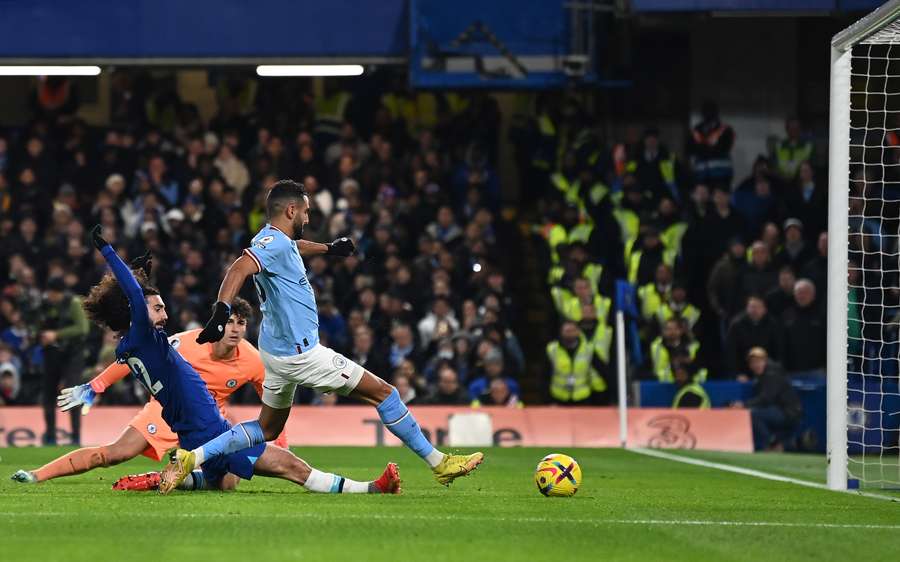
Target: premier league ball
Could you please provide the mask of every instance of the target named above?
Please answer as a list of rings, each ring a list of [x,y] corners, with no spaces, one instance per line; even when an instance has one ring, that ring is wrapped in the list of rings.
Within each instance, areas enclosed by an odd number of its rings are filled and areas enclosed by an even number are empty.
[[[574,458],[564,454],[554,453],[548,455],[541,460],[537,466],[534,477],[538,489],[544,496],[567,497],[574,495],[581,484],[582,476],[580,467]]]

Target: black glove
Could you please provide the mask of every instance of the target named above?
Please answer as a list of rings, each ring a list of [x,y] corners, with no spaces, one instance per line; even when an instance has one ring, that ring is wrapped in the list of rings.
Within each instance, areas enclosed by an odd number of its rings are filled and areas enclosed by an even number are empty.
[[[132,270],[142,270],[149,279],[152,268],[152,256],[150,251],[148,250],[145,254],[132,260],[129,265]]]
[[[91,229],[90,234],[91,240],[94,246],[99,250],[101,250],[110,244],[101,236],[102,232],[102,226],[98,224]]]
[[[331,243],[325,243],[328,248],[325,254],[327,256],[331,256],[348,257],[354,254],[356,249],[355,244],[350,238],[342,237]]]
[[[224,335],[224,328],[231,314],[231,306],[223,302],[219,301],[215,303],[213,313],[204,328],[196,338],[196,342],[200,344],[220,341]]]

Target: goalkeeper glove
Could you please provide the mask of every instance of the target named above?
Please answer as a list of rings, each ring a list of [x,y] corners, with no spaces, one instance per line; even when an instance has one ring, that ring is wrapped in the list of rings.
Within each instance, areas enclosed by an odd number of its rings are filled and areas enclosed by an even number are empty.
[[[226,303],[219,301],[215,303],[212,315],[201,332],[196,338],[196,342],[200,344],[220,341],[224,335],[224,328],[231,314],[231,307]]]
[[[348,257],[354,253],[356,249],[353,241],[347,237],[342,237],[331,243],[326,243],[327,249],[325,255],[344,257]]]
[[[101,235],[103,230],[101,225],[97,224],[91,229],[90,234],[91,239],[93,244],[98,250],[102,250],[104,247],[110,245]]]
[[[68,411],[80,405],[82,415],[87,415],[91,408],[96,398],[96,393],[88,383],[63,389],[57,399],[57,404],[61,411]]]

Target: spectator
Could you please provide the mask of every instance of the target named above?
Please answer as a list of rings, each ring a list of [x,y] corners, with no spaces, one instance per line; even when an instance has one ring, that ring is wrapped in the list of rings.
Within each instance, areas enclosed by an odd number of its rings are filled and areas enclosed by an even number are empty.
[[[84,366],[84,354],[83,345],[89,329],[89,324],[84,312],[80,298],[66,292],[65,284],[62,278],[56,277],[48,280],[45,303],[41,312],[41,326],[40,341],[44,351],[44,363],[42,393],[42,402],[46,427],[42,442],[47,445],[56,445],[56,397],[61,389],[79,384]],[[80,412],[73,410],[71,414],[72,444],[80,444]]]
[[[828,279],[828,265],[827,261],[828,253],[828,232],[821,232],[817,238],[816,253],[803,267],[802,274],[811,280],[815,286],[817,291],[821,295],[827,295]]]
[[[785,221],[783,229],[784,229],[785,241],[782,255],[785,262],[796,269],[803,266],[813,258],[813,251],[805,240],[803,231],[804,227],[803,223],[799,220],[795,218],[791,218]]]
[[[374,335],[372,329],[367,325],[364,324],[357,327],[353,332],[353,338],[352,347],[348,357],[368,371],[374,373],[379,373],[388,372],[389,368],[383,358],[383,354],[374,349]]]
[[[688,149],[695,178],[700,181],[730,183],[733,176],[733,170],[731,158],[731,151],[734,143],[735,135],[731,127],[720,120],[718,107],[716,103],[711,101],[705,101],[701,109],[702,121],[693,128],[692,133],[688,140]]]
[[[783,316],[785,328],[785,362],[787,370],[792,376],[825,377],[826,346],[826,326],[824,314],[817,305],[815,285],[809,279],[800,279],[794,285],[794,305],[787,309]]]
[[[391,343],[389,349],[389,363],[392,368],[397,368],[404,359],[409,359],[418,366],[421,357],[420,353],[416,347],[412,330],[408,324],[403,323],[399,323],[391,329]]]
[[[782,450],[785,442],[790,438],[802,415],[802,404],[780,365],[770,360],[765,350],[761,348],[751,348],[747,357],[749,372],[753,378],[753,396],[746,403],[736,402],[733,407],[746,407],[750,409],[755,450]]]
[[[435,405],[461,405],[469,403],[468,395],[463,387],[460,385],[457,374],[451,367],[447,366],[438,371],[438,381],[436,386],[426,400],[425,403]]]
[[[455,316],[447,297],[438,296],[433,300],[430,313],[421,320],[418,325],[419,336],[422,347],[426,350],[431,344],[433,339],[438,339],[449,337],[459,329],[459,323]]]
[[[784,265],[779,269],[778,278],[778,286],[769,291],[765,297],[765,301],[767,309],[775,318],[780,319],[785,311],[794,303],[794,287],[796,280],[795,271],[791,265]],[[775,359],[779,358],[776,354]]]
[[[721,327],[721,333],[724,334],[730,320],[738,311],[741,305],[741,294],[740,283],[747,268],[746,257],[746,247],[739,238],[733,238],[729,244],[727,253],[721,257],[712,270],[707,285],[708,301],[712,309],[719,317]]]
[[[741,288],[744,296],[752,294],[765,295],[777,285],[777,275],[771,263],[771,255],[769,247],[761,241],[757,241],[751,246],[750,261],[750,267],[744,271],[741,281]]]
[[[825,228],[827,216],[827,184],[816,179],[814,169],[809,161],[800,162],[798,174],[793,178],[785,199],[786,208],[789,215],[798,218],[804,225],[807,239],[812,243]]]
[[[517,395],[512,393],[505,379],[501,378],[491,379],[490,386],[488,390],[477,397],[472,403],[472,407],[489,406],[499,406],[515,408],[522,408],[524,405]]]
[[[403,403],[408,405],[418,403],[417,394],[415,387],[413,387],[408,376],[402,374],[398,374],[393,377],[392,383],[397,390]]]
[[[468,389],[469,396],[474,399],[489,391],[492,381],[499,379],[503,380],[505,384],[513,394],[518,395],[520,391],[519,383],[512,377],[508,376],[505,365],[502,353],[497,349],[493,348],[483,357],[483,368],[482,375],[470,383]]]
[[[18,397],[21,387],[21,379],[19,369],[11,362],[0,363],[0,406],[12,406],[18,404]]]
[[[746,362],[747,353],[753,348],[760,348],[766,350],[767,354],[775,358],[783,357],[784,351],[784,332],[779,320],[768,313],[766,303],[759,295],[752,295],[747,298],[745,312],[736,317],[729,327],[725,342],[725,367],[726,375],[730,377],[737,377],[748,374],[748,366]]]

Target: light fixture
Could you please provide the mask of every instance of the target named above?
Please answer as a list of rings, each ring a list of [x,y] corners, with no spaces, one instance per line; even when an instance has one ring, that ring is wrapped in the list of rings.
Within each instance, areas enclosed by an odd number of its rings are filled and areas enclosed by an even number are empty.
[[[100,74],[101,70],[99,66],[63,66],[56,65],[52,66],[0,66],[0,76],[95,76]]]
[[[338,76],[357,76],[362,75],[364,71],[363,66],[359,65],[261,65],[257,67],[257,75],[265,77],[289,77],[306,76],[315,77]]]

